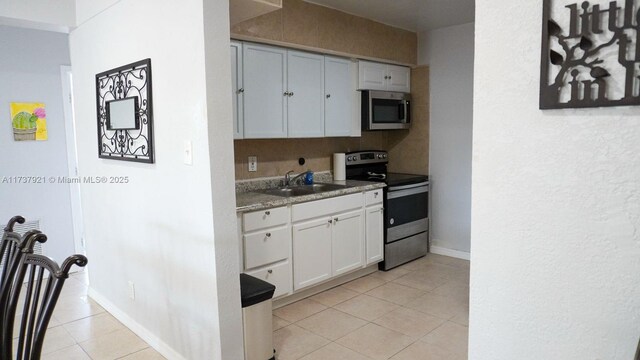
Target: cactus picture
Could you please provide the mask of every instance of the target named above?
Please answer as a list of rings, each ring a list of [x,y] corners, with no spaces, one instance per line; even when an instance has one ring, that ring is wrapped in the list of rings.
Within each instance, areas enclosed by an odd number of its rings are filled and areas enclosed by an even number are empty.
[[[13,131],[15,141],[22,141],[37,140],[42,141],[48,138],[46,122],[46,116],[45,105],[42,103],[10,103],[11,113],[11,120]]]

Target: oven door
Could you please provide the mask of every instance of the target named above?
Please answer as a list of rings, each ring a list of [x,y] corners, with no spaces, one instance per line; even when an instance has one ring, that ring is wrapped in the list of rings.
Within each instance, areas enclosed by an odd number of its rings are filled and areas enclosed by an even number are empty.
[[[424,232],[428,230],[428,203],[429,181],[420,183],[400,186],[392,186],[388,188],[386,199],[386,212],[385,216],[386,224],[386,232],[385,243],[392,243],[399,240]]]

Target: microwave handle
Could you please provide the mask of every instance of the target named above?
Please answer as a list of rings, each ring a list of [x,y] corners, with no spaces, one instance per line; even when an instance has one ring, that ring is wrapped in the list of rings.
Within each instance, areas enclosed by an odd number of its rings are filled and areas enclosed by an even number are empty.
[[[410,101],[408,100],[403,100],[401,104],[399,105],[400,107],[400,117],[402,121],[402,123],[409,123],[409,119],[408,112],[409,114]]]

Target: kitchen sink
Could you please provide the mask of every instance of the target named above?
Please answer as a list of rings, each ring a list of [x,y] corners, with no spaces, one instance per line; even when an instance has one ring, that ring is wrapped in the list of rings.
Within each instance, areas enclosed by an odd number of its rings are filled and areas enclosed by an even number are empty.
[[[333,184],[317,183],[312,185],[305,185],[285,187],[268,189],[259,191],[261,193],[278,196],[284,197],[288,197],[306,195],[315,194],[319,193],[347,188],[346,185]]]

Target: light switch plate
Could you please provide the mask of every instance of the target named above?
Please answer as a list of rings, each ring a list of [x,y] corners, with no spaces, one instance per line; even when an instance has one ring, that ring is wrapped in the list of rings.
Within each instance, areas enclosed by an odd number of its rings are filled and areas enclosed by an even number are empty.
[[[256,172],[257,170],[257,156],[249,156],[248,159],[248,171],[251,172]]]

